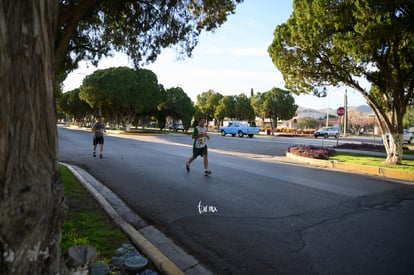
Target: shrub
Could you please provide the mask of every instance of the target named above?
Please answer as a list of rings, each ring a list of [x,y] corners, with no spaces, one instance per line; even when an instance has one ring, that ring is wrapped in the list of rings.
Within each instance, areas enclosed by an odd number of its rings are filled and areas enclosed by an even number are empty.
[[[303,130],[303,133],[306,134],[315,134],[313,133],[317,130],[313,129],[307,129]]]
[[[384,145],[376,144],[370,144],[366,143],[358,144],[349,143],[345,143],[337,146],[334,148],[343,149],[361,150],[378,151],[384,151],[385,149]]]
[[[319,147],[310,145],[294,145],[296,146],[291,146],[288,148],[288,152],[295,155],[305,157],[317,159],[324,159],[326,160],[335,153],[335,150],[323,147]]]

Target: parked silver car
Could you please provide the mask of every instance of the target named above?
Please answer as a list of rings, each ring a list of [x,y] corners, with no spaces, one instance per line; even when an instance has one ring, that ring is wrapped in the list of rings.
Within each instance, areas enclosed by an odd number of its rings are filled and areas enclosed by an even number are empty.
[[[320,136],[325,137],[323,138],[328,138],[330,136],[335,136],[333,137],[338,138],[339,133],[339,129],[336,127],[324,127],[319,129],[314,133],[314,137],[317,138]]]
[[[184,132],[185,130],[184,126],[182,125],[184,124],[178,123],[174,124],[174,125],[172,124],[168,127],[170,131],[171,130],[178,131],[180,130]]]
[[[410,130],[404,129],[403,130],[403,143],[414,143],[414,133],[410,132],[408,131]],[[389,138],[389,133],[386,133],[386,137],[388,141]]]

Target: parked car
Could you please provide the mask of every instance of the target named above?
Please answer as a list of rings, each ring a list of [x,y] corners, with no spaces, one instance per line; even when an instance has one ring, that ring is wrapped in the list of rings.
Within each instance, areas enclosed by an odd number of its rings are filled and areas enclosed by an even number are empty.
[[[185,129],[184,128],[183,124],[179,123],[177,123],[173,125],[172,124],[169,126],[169,130],[179,131],[180,130],[184,132]]]
[[[325,137],[323,138],[328,138],[329,136],[333,136],[336,138],[338,138],[339,134],[339,129],[336,127],[324,127],[319,129],[314,133],[314,137],[317,138],[320,136]]]
[[[407,129],[403,129],[403,143],[414,143],[414,133],[411,132]],[[386,133],[387,142],[389,139],[389,133]]]
[[[236,135],[236,133],[239,137],[243,137],[244,135],[248,135],[248,137],[252,138],[255,134],[259,134],[259,128],[252,126],[249,122],[245,121],[232,121],[225,127],[221,127],[220,130],[221,135],[224,136],[228,134],[231,134],[234,138]]]

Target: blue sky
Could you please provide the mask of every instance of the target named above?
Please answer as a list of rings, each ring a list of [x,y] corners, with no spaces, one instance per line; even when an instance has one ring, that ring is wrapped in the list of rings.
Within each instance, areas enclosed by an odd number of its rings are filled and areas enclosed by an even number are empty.
[[[292,0],[246,0],[236,8],[236,14],[229,16],[228,20],[217,30],[213,33],[205,33],[201,35],[198,45],[193,52],[193,57],[178,61],[174,50],[166,48],[154,63],[144,67],[151,70],[157,74],[159,82],[166,88],[180,86],[195,103],[197,95],[210,89],[225,95],[233,95],[243,93],[249,96],[251,88],[256,92],[265,92],[274,87],[284,88],[284,83],[282,75],[273,64],[267,52],[268,47],[273,39],[273,32],[276,26],[286,21],[292,12]],[[309,95],[295,96],[296,103],[300,106],[319,109],[328,107],[335,108],[343,105],[343,97],[345,88],[331,88],[329,98],[319,98]],[[84,77],[97,69],[93,65],[81,62],[78,70],[70,74],[64,83],[64,91],[75,89],[80,86]],[[117,54],[112,58],[104,58],[98,65],[99,69],[118,66],[132,66],[130,60],[124,54]],[[348,106],[356,106],[365,104],[365,101],[360,94],[348,88]]]

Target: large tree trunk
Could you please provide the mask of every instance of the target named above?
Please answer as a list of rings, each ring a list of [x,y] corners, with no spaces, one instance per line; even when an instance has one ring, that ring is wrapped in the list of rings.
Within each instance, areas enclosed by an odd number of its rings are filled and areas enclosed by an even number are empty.
[[[60,252],[61,226],[64,218],[65,204],[62,186],[60,182],[57,163],[56,121],[54,95],[54,46],[56,18],[58,10],[58,0],[0,0],[0,202],[0,274],[55,274],[61,271],[61,257]]]
[[[387,155],[386,162],[390,164],[401,164],[403,155],[403,147],[402,136],[397,133],[392,133],[392,131],[389,135],[389,140],[387,140],[385,135],[383,135],[384,144],[386,151]]]
[[[392,164],[396,164],[398,165],[402,163],[403,153],[403,126],[402,120],[405,112],[398,108],[391,113],[390,112],[388,119],[394,122],[393,124],[385,123],[386,128],[388,128],[389,132],[389,141],[388,143],[385,138],[384,142],[385,148],[386,148],[387,156],[386,162]]]
[[[404,112],[400,110],[394,111],[387,114],[379,111],[374,104],[369,104],[372,109],[373,109],[375,114],[379,121],[383,121],[379,125],[382,133],[382,137],[384,146],[386,150],[387,155],[386,159],[386,163],[398,165],[402,163],[403,153],[403,136],[402,119]],[[388,133],[388,138],[387,140],[386,133]]]

